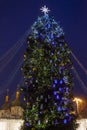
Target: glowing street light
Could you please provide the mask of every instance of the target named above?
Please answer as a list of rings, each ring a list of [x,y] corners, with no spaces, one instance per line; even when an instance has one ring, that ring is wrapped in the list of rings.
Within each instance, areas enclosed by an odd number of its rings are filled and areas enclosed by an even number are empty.
[[[82,103],[82,99],[78,98],[75,97],[73,101],[75,101],[77,106],[77,114],[79,114],[79,103]]]

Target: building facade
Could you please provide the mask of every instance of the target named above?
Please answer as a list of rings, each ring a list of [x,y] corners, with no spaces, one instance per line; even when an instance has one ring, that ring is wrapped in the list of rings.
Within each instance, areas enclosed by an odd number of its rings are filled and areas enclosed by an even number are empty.
[[[1,120],[3,118],[7,119],[5,118],[12,119],[21,119],[23,115],[23,110],[24,112],[23,107],[23,106],[20,100],[20,91],[17,90],[16,92],[16,96],[15,100],[10,103],[9,101],[9,97],[7,94],[5,98],[5,102],[1,107],[0,112],[0,116]]]

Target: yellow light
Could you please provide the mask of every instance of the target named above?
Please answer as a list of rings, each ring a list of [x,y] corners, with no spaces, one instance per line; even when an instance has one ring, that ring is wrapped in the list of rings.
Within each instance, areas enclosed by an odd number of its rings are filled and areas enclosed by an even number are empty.
[[[74,98],[73,102],[74,100],[77,104],[78,103],[80,102],[81,104],[82,100],[83,99],[78,98]]]
[[[6,102],[10,101],[9,100],[9,96],[6,96]]]
[[[16,99],[19,99],[20,97],[20,92],[18,90],[16,93]]]
[[[26,101],[26,98],[24,98],[24,101]]]
[[[33,71],[36,71],[36,68],[33,68]]]
[[[27,106],[31,105],[30,104],[30,102],[27,102]]]
[[[76,102],[77,108],[77,112],[79,115],[79,103],[82,103],[82,99],[78,98],[75,97],[73,101]]]

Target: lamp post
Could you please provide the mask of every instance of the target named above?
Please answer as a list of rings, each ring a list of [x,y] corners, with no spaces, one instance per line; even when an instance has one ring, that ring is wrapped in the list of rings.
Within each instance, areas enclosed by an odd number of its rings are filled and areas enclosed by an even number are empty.
[[[78,98],[75,97],[73,101],[77,102],[76,103],[77,110],[77,114],[79,114],[79,103],[82,103],[82,99]]]

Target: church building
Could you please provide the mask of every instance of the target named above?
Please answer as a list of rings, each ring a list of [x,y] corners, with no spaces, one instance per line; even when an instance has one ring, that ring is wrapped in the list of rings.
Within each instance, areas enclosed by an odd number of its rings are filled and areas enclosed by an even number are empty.
[[[8,93],[5,98],[5,103],[1,106],[0,113],[0,118],[4,118],[15,119],[21,119],[23,115],[23,110],[24,112],[23,107],[23,106],[20,100],[20,92],[18,89],[16,92],[16,96],[15,100],[13,100],[10,104],[9,99]]]

